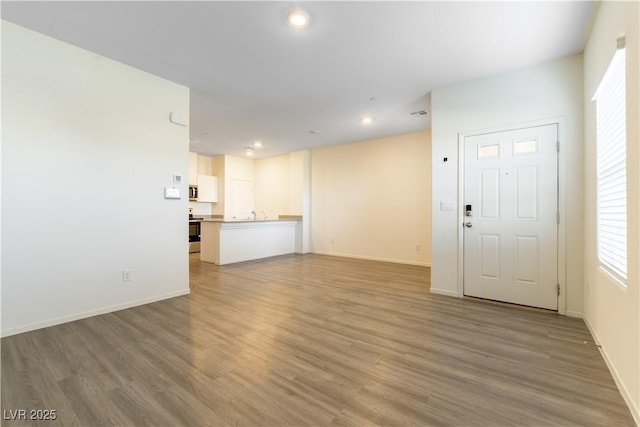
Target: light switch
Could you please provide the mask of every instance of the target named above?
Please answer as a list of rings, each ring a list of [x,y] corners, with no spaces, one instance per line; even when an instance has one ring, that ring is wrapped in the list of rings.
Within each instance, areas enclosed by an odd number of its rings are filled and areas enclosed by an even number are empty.
[[[180,193],[180,189],[176,187],[165,187],[164,194],[165,199],[179,199],[181,198]]]

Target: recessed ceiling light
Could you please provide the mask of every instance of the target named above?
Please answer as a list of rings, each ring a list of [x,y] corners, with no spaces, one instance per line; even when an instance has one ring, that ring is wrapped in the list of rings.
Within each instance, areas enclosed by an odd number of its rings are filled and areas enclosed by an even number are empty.
[[[369,125],[373,122],[373,118],[369,116],[365,116],[361,118],[360,123],[363,125]]]
[[[253,143],[253,147],[255,148],[259,148],[263,147],[263,145],[261,141],[256,141]]]
[[[309,15],[304,11],[300,9],[297,9],[290,12],[287,16],[287,24],[293,28],[300,29],[307,27],[309,23]]]
[[[253,148],[249,147],[245,147],[244,151],[246,156],[253,156],[254,152]]]

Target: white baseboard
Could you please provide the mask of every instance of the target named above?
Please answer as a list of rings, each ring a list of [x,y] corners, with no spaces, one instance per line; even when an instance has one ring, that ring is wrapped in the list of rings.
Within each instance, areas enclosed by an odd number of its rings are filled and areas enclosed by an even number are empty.
[[[459,298],[458,292],[449,290],[443,289],[434,288],[432,287],[430,291],[433,295],[434,294],[447,296]]]
[[[365,256],[349,254],[330,252],[326,252],[314,251],[310,253],[312,253],[320,255],[324,255],[341,257],[359,259],[370,260],[375,261],[395,263],[399,264],[412,265],[427,267],[431,267],[431,263],[426,263],[416,262],[398,259],[384,258]]]
[[[2,331],[1,337],[5,337],[44,328],[86,318],[117,311],[158,301],[171,298],[189,294],[191,289],[187,288],[186,290],[175,291],[149,297],[124,303],[103,307],[96,309],[60,317],[37,322],[8,329]]]
[[[600,352],[616,384],[632,415],[636,424],[640,426],[640,412],[636,403],[632,398],[631,394],[622,380],[618,372],[608,356],[606,349],[602,346],[598,337],[586,316],[582,319],[594,339],[594,341],[599,347]]]
[[[572,311],[566,311],[565,315],[569,317],[583,319],[583,317],[584,317],[582,312]]]

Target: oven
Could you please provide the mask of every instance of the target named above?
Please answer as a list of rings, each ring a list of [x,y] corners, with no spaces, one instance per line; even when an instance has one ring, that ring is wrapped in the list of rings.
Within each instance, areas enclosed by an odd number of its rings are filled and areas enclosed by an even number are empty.
[[[201,224],[200,220],[189,220],[189,253],[193,253],[200,252],[200,236]]]

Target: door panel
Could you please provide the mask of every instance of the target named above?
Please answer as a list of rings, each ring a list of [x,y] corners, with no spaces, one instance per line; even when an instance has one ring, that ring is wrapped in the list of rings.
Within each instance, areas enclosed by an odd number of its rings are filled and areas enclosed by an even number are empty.
[[[465,137],[464,205],[471,205],[471,216],[465,217],[464,237],[464,294],[484,298],[557,310],[557,149],[557,124]]]
[[[537,165],[533,165],[516,168],[516,184],[515,191],[516,207],[515,220],[537,220],[537,207],[539,194],[537,186],[538,178],[538,169]]]
[[[490,279],[500,279],[500,236],[496,235],[486,235],[480,235],[480,250],[479,254],[480,258],[480,274],[483,278]]]
[[[492,169],[485,169],[480,171],[480,209],[482,219],[499,219],[499,195],[500,173],[499,169],[496,168]]]
[[[538,264],[538,239],[534,236],[515,236],[515,247],[514,260],[515,264],[514,268],[515,276],[514,276],[516,283],[533,284],[538,284],[537,273],[540,267]]]

